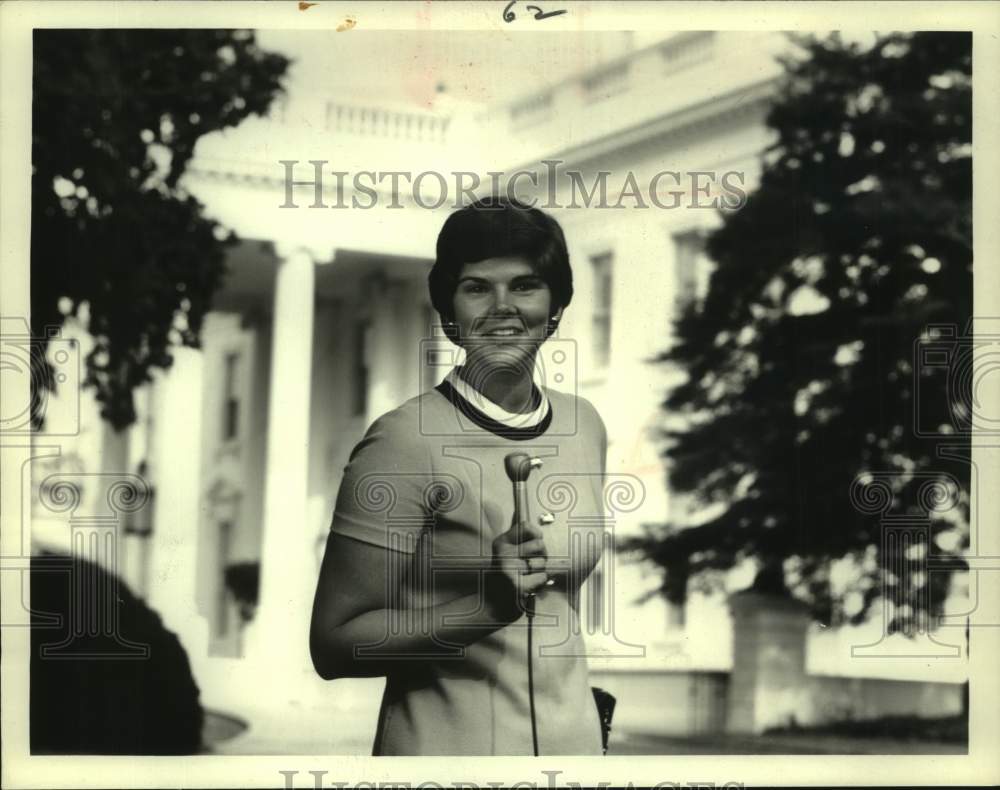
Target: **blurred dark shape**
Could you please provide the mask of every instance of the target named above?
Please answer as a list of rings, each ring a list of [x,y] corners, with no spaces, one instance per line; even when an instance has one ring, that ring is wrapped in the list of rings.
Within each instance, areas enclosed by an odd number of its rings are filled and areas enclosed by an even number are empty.
[[[118,429],[134,422],[133,389],[150,379],[150,368],[171,366],[171,346],[198,347],[201,324],[224,273],[224,249],[235,237],[202,215],[202,205],[177,185],[201,135],[237,125],[249,116],[265,114],[281,86],[288,59],[258,48],[253,31],[180,29],[50,29],[33,31],[31,321],[39,349],[32,357],[32,419],[37,428],[44,422],[45,391],[55,391],[54,371],[45,358],[46,329],[61,327],[67,314],[77,315],[85,303],[89,312],[88,329],[96,344],[86,360],[85,384],[94,387],[103,417]]]
[[[245,624],[253,619],[258,601],[260,572],[260,563],[248,561],[230,564],[225,568],[225,584],[232,594],[238,605],[240,616]]]
[[[754,592],[785,597],[789,592],[785,581],[785,576],[783,570],[780,566],[772,564],[764,564],[758,571],[749,589]]]
[[[788,561],[797,566],[786,582],[792,595],[811,604],[813,617],[826,624],[860,623],[882,594],[895,605],[887,630],[911,634],[943,606],[953,572],[967,567],[960,554],[968,543],[970,377],[955,376],[971,358],[970,342],[962,339],[972,314],[972,36],[962,31],[881,35],[872,46],[843,41],[836,33],[824,39],[797,39],[802,57],[785,61],[786,73],[766,120],[777,141],[764,153],[760,185],[740,210],[723,214],[721,227],[707,239],[707,253],[714,263],[706,296],[690,298],[675,324],[674,343],[660,358],[684,376],[665,401],[668,484],[705,516],[696,522],[680,513],[667,524],[647,525],[645,536],[619,542],[623,551],[636,550],[665,571],[660,593],[674,604],[683,604],[690,584],[717,586],[725,571],[752,557],[762,570],[754,588],[781,591]],[[886,473],[895,483],[884,513],[861,513],[850,496],[854,478],[867,472]],[[883,540],[883,519],[909,517],[927,528],[927,540],[910,553],[906,541]],[[928,324],[951,324],[956,336],[941,340],[937,367],[922,367],[916,350]],[[929,507],[925,483],[935,475],[953,477],[960,489],[953,509]],[[861,570],[844,592],[835,594],[829,581],[832,562],[851,557]],[[926,573],[928,553],[948,562]],[[945,440],[953,453],[949,459],[936,453]],[[949,531],[958,545],[934,542]]]
[[[204,716],[186,652],[175,635],[165,629],[159,616],[142,602],[124,584],[93,563],[50,553],[32,557],[31,574],[30,750],[32,754],[180,755],[199,753]],[[102,640],[111,655],[100,658],[71,657],[75,643],[71,640],[59,658],[42,657],[42,647],[68,642],[73,625],[73,572],[84,573],[93,591],[115,592],[119,635],[130,643],[148,646],[148,658],[115,658],[116,651],[127,654],[111,640]],[[106,615],[111,596],[98,593],[75,614],[88,620]],[[101,640],[73,640],[92,650]],[[58,626],[52,627],[52,614],[58,618]]]

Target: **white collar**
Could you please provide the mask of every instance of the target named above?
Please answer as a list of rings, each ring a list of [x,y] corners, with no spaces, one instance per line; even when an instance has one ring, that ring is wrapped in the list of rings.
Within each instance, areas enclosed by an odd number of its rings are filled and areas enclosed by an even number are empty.
[[[465,400],[478,411],[490,418],[510,428],[520,428],[533,427],[541,423],[549,413],[550,407],[549,401],[543,388],[532,382],[533,386],[540,395],[539,404],[534,410],[528,413],[513,413],[506,410],[491,400],[474,388],[459,375],[459,367],[455,367],[445,376],[445,381]]]

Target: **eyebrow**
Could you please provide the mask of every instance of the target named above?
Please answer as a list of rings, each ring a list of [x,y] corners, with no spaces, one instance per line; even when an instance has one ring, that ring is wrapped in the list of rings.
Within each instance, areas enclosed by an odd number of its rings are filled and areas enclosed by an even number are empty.
[[[532,281],[543,281],[543,278],[538,273],[529,273],[517,275],[511,278],[510,282],[514,283],[527,280]],[[465,275],[458,280],[458,284],[465,282],[476,282],[489,283],[493,281],[486,277],[471,275]]]

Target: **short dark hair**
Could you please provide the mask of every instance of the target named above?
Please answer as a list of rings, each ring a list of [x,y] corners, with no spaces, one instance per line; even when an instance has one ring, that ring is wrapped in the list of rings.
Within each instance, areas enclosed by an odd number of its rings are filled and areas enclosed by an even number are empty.
[[[573,294],[572,274],[567,246],[562,229],[556,220],[542,211],[506,197],[494,196],[481,199],[451,214],[444,223],[437,240],[436,259],[427,279],[432,306],[445,321],[453,320],[453,300],[460,274],[465,264],[498,257],[525,257],[552,291],[553,311],[569,305]]]

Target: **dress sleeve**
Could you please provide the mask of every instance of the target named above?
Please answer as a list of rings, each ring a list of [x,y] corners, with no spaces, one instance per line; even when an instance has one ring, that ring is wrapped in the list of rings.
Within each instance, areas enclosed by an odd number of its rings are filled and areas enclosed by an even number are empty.
[[[413,553],[422,532],[431,522],[428,498],[434,496],[428,451],[421,441],[418,429],[391,412],[376,420],[352,452],[341,482],[330,529],[336,533],[398,551]]]

